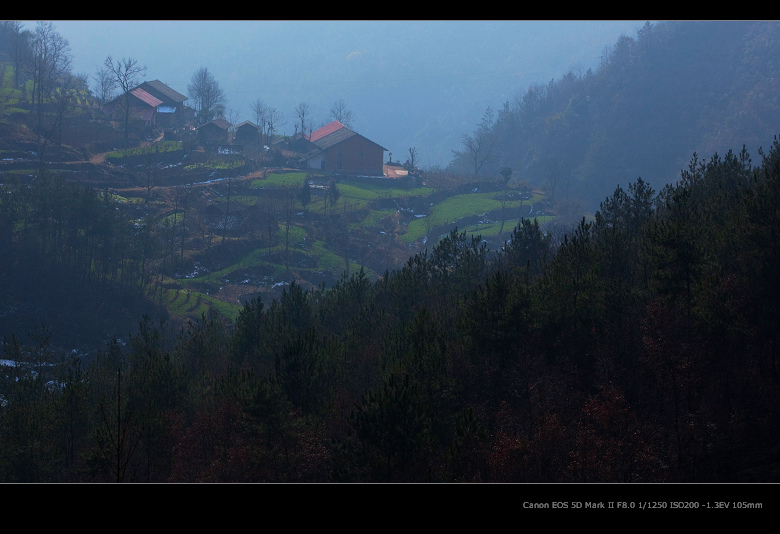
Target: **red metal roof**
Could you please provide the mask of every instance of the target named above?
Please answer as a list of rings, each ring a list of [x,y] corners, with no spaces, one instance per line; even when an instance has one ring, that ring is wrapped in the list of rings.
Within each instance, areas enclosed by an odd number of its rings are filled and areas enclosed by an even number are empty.
[[[163,103],[162,101],[140,88],[137,88],[131,91],[131,95],[132,94],[144,102],[153,107],[155,107]]]
[[[336,120],[316,130],[309,135],[309,141],[313,142],[335,131],[345,127],[345,125]]]

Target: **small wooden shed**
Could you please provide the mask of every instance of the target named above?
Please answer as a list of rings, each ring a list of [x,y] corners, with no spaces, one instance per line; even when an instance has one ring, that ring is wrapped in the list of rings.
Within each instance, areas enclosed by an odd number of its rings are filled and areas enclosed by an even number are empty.
[[[228,140],[229,129],[231,125],[229,122],[222,118],[217,118],[202,125],[197,128],[199,143],[205,146],[212,145],[226,144]]]

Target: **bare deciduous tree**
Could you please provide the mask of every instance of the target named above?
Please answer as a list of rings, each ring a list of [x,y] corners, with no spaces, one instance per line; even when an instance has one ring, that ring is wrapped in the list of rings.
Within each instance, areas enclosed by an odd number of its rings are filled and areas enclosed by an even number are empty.
[[[30,43],[32,39],[32,34],[27,30],[23,30],[23,26],[21,22],[17,21],[4,21],[3,23],[7,29],[9,34],[9,53],[14,70],[14,88],[19,88],[19,74],[23,70],[27,55],[30,51]]]
[[[417,167],[417,156],[418,152],[416,147],[411,147],[413,148],[409,148],[409,158],[404,166],[408,170],[415,170]]]
[[[333,119],[338,121],[350,128],[355,120],[354,113],[348,109],[343,99],[340,99],[334,103],[330,110],[330,115]]]
[[[226,107],[226,99],[225,94],[212,74],[205,67],[201,67],[194,73],[188,86],[188,94],[193,100],[195,108],[199,118],[199,122],[204,123],[213,120],[214,118],[224,116]]]
[[[24,62],[24,70],[31,76],[33,84],[33,102],[36,106],[39,135],[42,127],[43,109],[43,101],[49,99],[56,86],[69,75],[70,66],[72,58],[68,41],[57,32],[51,22],[39,21],[33,34],[31,51]]]
[[[47,135],[48,138],[55,133],[57,134],[57,143],[61,146],[62,140],[62,131],[66,116],[74,108],[78,91],[74,86],[75,78],[70,78],[50,94],[54,118]]]
[[[465,155],[473,166],[474,176],[477,177],[484,166],[493,160],[494,152],[495,137],[492,132],[493,118],[493,113],[492,109],[488,107],[481,121],[472,135],[463,134],[462,141],[465,151]]]
[[[304,136],[306,135],[306,130],[309,125],[310,120],[309,115],[309,107],[307,103],[301,102],[296,106],[294,111],[299,123],[300,127],[301,135]]]
[[[108,56],[103,64],[123,93],[124,97],[120,102],[124,112],[125,117],[124,121],[125,139],[128,139],[129,127],[129,121],[132,98],[130,92],[138,83],[139,77],[145,76],[146,66],[140,66],[137,60],[130,58],[124,58],[115,62],[111,56]]]
[[[234,108],[230,108],[227,112],[227,121],[231,124],[230,131],[231,129],[231,134],[235,134],[235,126],[239,119],[241,115],[240,110]]]
[[[277,109],[269,106],[265,104],[262,99],[257,99],[252,105],[252,111],[255,122],[260,131],[262,144],[269,144],[276,129],[282,125],[284,120],[283,114]]]
[[[251,110],[252,116],[256,125],[260,126],[264,116],[266,112],[267,107],[265,103],[262,99],[258,98],[251,105]]]
[[[264,135],[266,144],[270,143],[276,129],[284,124],[284,117],[282,112],[275,108],[268,107],[267,109],[265,121],[265,130]]]
[[[104,104],[115,97],[115,91],[117,87],[117,82],[109,70],[101,66],[93,77],[94,85],[93,93],[100,104]]]

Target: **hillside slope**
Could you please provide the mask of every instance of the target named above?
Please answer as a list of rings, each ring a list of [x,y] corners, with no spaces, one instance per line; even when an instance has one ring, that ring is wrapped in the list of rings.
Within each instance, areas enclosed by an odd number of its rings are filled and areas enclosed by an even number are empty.
[[[506,164],[520,177],[560,198],[581,200],[592,213],[603,198],[611,194],[619,183],[624,187],[640,176],[658,190],[665,184],[675,182],[694,152],[706,156],[745,146],[752,155],[757,155],[759,147],[768,147],[780,124],[780,23],[773,21],[688,21],[647,24],[633,37],[623,36],[604,54],[599,70],[582,73],[571,72],[557,81],[533,86],[496,112],[490,133],[496,138],[490,173]],[[453,160],[453,168],[468,168],[468,153],[464,153]]]

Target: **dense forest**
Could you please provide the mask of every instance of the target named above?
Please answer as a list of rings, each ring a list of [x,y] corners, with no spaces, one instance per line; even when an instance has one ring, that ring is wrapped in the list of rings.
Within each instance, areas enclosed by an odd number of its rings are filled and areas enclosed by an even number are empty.
[[[687,131],[649,115],[638,128],[618,112],[642,91],[648,105],[638,107],[654,114],[650,101],[672,104],[653,95],[660,83],[643,56],[668,66],[665,35],[688,35],[693,45],[699,38],[694,25],[646,25],[636,39],[621,38],[598,72],[531,89],[516,108],[485,119],[478,133],[491,137],[506,126],[515,133],[494,136],[504,158],[470,159],[474,179],[491,168],[547,183],[549,196],[587,202],[607,187],[591,217],[557,212],[559,219],[577,220],[564,228],[543,224],[539,218],[520,218],[500,247],[456,227],[397,266],[374,275],[354,266],[328,287],[305,286],[295,280],[280,287],[278,297],[244,300],[233,317],[216,306],[184,321],[171,321],[160,302],[176,258],[185,257],[184,240],[165,239],[188,227],[160,225],[150,214],[152,185],[139,203],[118,202],[108,189],[73,177],[49,162],[38,166],[33,177],[1,173],[0,199],[0,291],[2,320],[14,316],[13,303],[25,300],[32,316],[43,310],[40,327],[4,337],[0,346],[0,482],[776,482],[780,480],[780,139],[763,131],[775,125],[776,95],[755,96],[752,108],[722,101],[721,114],[699,113],[685,87],[700,77],[698,91],[714,83],[710,76],[730,78],[708,63],[688,72],[678,65],[681,88],[665,87],[668,99],[680,98],[668,116],[690,125]],[[717,32],[723,49],[701,44],[699,51],[743,63],[745,77],[730,82],[754,89],[763,83],[775,84],[742,60],[764,61],[732,44],[770,42],[774,26],[754,22]],[[64,318],[75,340],[122,325],[131,335],[115,334],[89,359],[54,344],[46,321]],[[669,143],[654,168],[678,169],[670,181],[651,182],[635,170],[643,167],[628,147],[629,133],[647,143],[647,157],[659,153],[658,144]],[[466,164],[468,153],[456,153],[451,171]],[[701,153],[695,148],[733,144],[735,148]],[[611,83],[613,93],[579,91]],[[723,116],[742,117],[739,127],[729,128]],[[231,244],[226,232],[212,241]],[[699,57],[689,48],[691,70]],[[49,155],[67,148],[47,147]]]
[[[482,242],[457,231],[373,284],[359,271],[326,291],[304,291],[293,283],[277,301],[247,303],[231,327],[215,314],[205,315],[176,332],[145,317],[126,346],[110,342],[91,365],[49,351],[44,330],[29,344],[14,338],[4,341],[4,358],[25,363],[6,369],[2,389],[0,473],[6,481],[178,481],[567,482],[705,482],[777,480],[779,397],[778,353],[780,270],[780,144],[776,142],[754,166],[745,152],[692,160],[677,183],[656,192],[640,179],[603,200],[597,215],[554,244],[533,221],[522,220],[501,252],[489,254]],[[81,257],[99,262],[101,241],[78,243],[79,230],[61,235],[14,198],[12,216],[27,217],[29,255],[55,246],[78,276]],[[80,185],[60,186],[57,198],[81,198],[101,214],[96,194]],[[105,277],[121,287],[122,278],[114,268]]]
[[[707,156],[744,146],[753,154],[777,133],[780,113],[777,67],[780,56],[780,29],[775,21],[669,21],[645,24],[634,36],[624,35],[603,51],[598,69],[575,68],[557,80],[529,87],[501,105],[487,110],[482,122],[464,136],[464,146],[455,153],[451,167],[482,176],[495,175],[504,165],[512,168],[516,177],[545,190],[566,205],[593,213],[618,183],[624,186],[639,175],[657,190],[675,180],[694,152]]]

